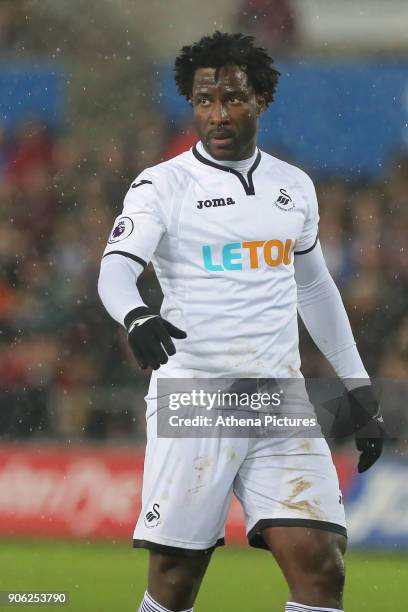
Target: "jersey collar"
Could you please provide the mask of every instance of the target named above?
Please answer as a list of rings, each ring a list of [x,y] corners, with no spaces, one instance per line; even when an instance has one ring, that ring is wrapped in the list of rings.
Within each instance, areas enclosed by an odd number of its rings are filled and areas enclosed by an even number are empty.
[[[215,168],[235,175],[239,179],[241,183],[244,188],[246,195],[255,195],[255,190],[253,182],[253,173],[259,165],[261,158],[261,153],[259,149],[258,150],[256,157],[252,165],[247,174],[247,178],[241,173],[235,169],[228,166],[225,166],[215,162],[203,156],[197,149],[196,144],[192,148],[192,152],[195,158],[199,161],[204,164]]]

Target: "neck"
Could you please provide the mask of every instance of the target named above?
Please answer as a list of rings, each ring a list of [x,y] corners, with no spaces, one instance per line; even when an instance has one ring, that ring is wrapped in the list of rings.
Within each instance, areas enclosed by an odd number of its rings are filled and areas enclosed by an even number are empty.
[[[251,141],[251,143],[247,145],[246,150],[241,152],[240,157],[236,157],[232,159],[224,159],[220,161],[229,163],[243,161],[251,158],[256,153],[257,149],[256,145],[256,141]],[[208,157],[212,159],[217,159],[212,156],[205,143],[205,141],[201,140],[201,144],[202,143]]]
[[[229,167],[234,169],[244,174],[248,172],[255,160],[258,152],[257,147],[251,156],[245,159],[241,160],[218,160],[211,156],[205,148],[201,140],[197,145],[197,149],[199,153],[214,163],[223,166]]]

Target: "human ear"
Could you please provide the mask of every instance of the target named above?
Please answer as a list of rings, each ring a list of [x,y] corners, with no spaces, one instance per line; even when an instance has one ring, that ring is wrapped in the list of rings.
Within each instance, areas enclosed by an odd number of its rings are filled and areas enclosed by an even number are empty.
[[[256,98],[257,116],[259,116],[266,110],[266,106],[265,97],[262,95],[257,95]]]

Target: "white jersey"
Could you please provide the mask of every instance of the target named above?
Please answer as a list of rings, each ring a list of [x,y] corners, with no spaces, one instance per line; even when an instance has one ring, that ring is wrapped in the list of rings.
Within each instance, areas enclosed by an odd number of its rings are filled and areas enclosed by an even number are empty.
[[[334,355],[340,355],[336,371],[343,371],[342,361],[357,352],[341,299],[327,271],[319,246],[296,264],[297,286],[294,274],[294,253],[308,252],[317,244],[318,204],[312,182],[304,172],[259,150],[253,158],[229,167],[207,158],[201,145],[141,173],[126,194],[122,215],[116,219],[105,254],[110,254],[104,270],[100,293],[118,322],[141,301],[133,282],[141,267],[124,265],[124,258],[110,255],[116,252],[144,265],[152,260],[164,294],[161,315],[188,333],[185,340],[174,340],[177,352],[152,375],[147,401],[147,436],[141,513],[134,532],[134,546],[174,552],[174,548],[209,551],[222,543],[227,512],[233,491],[243,507],[249,541],[253,546],[266,547],[261,531],[267,526],[292,526],[322,529],[346,535],[345,516],[338,481],[326,442],[321,438],[274,438],[186,437],[158,435],[159,408],[168,404],[166,397],[158,399],[157,378],[301,378],[297,318],[298,287],[301,307],[319,345]],[[286,405],[312,411],[302,380],[294,386],[301,395],[285,394]],[[114,291],[119,307],[109,300]],[[316,292],[324,294],[323,303],[316,299]],[[306,489],[298,484],[307,481]]]
[[[258,151],[253,164],[246,176],[235,170],[209,160],[194,148],[170,160],[143,171],[132,184],[124,200],[123,212],[116,220],[104,254],[115,252],[128,256],[145,265],[151,259],[164,294],[161,316],[187,332],[187,340],[174,340],[177,352],[156,374],[160,377],[275,377],[290,378],[300,376],[300,359],[298,347],[297,290],[294,275],[294,254],[311,250],[317,241],[318,211],[316,196],[312,181],[303,171],[264,152]]]

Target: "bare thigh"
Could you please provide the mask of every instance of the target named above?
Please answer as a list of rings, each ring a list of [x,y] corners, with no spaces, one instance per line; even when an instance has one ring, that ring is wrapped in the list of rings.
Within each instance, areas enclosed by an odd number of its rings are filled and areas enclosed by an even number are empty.
[[[327,607],[341,609],[345,574],[343,557],[346,549],[347,540],[345,536],[332,532],[314,528],[296,527],[270,527],[264,529],[262,533],[263,538],[279,565],[289,586],[289,600],[306,605]]]
[[[185,610],[192,607],[197,596],[201,583],[210,560],[212,553],[210,552],[194,554],[193,556],[172,555],[166,553],[150,552],[148,580],[148,592],[159,604],[175,612],[181,610]]]

